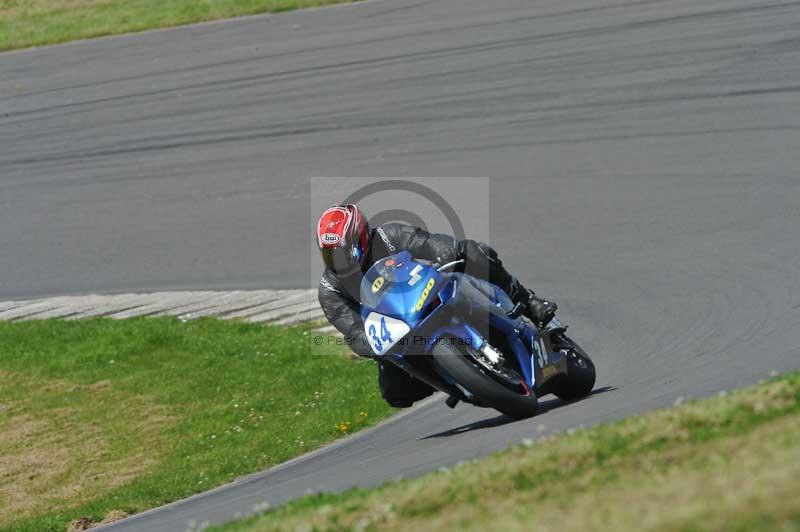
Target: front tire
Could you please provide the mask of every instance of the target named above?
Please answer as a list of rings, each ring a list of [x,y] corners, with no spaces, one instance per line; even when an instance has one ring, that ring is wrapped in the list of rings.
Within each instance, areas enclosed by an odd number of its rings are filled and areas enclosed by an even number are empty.
[[[454,379],[460,385],[476,397],[480,403],[488,405],[502,413],[516,419],[530,418],[538,413],[538,401],[535,393],[531,390],[526,390],[527,394],[516,392],[500,383],[488,374],[488,370],[472,360],[455,346],[443,344],[436,344],[431,351],[436,364]]]

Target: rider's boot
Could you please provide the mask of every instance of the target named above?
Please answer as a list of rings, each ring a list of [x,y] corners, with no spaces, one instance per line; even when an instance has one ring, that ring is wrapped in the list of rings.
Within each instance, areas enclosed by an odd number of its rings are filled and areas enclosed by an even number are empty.
[[[513,302],[522,304],[523,308],[523,314],[540,327],[545,327],[553,318],[557,310],[557,305],[553,302],[548,301],[539,297],[531,290],[524,288],[518,280],[514,279],[513,286],[510,296]]]
[[[536,296],[534,292],[529,290],[529,298],[527,308],[525,315],[540,326],[545,327],[554,317],[557,310],[557,306],[556,303],[545,300]]]

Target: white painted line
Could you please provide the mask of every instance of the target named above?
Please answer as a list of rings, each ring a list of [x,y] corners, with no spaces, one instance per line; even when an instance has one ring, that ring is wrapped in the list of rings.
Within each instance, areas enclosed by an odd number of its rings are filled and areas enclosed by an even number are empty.
[[[269,310],[255,314],[251,314],[246,317],[246,321],[273,321],[277,319],[310,311],[321,311],[319,304],[315,301],[302,300],[302,301],[291,303],[285,305],[277,306],[274,304],[269,305]]]
[[[75,318],[81,318],[99,316],[103,316],[126,309],[142,306],[147,304],[149,294],[122,294],[117,296],[100,296],[101,302],[95,306],[91,306],[86,310],[73,317]],[[77,300],[74,304],[81,304]]]
[[[325,317],[321,309],[317,308],[318,309],[313,309],[276,320],[275,323],[283,325],[288,325],[310,321],[316,321]]]
[[[0,303],[0,313],[4,312],[22,305],[28,303],[28,301],[9,301]]]
[[[171,309],[183,307],[189,304],[208,300],[213,294],[213,292],[172,292],[170,293],[163,293],[161,297],[151,298],[151,302],[147,304],[133,309],[125,310],[109,314],[109,317],[121,319],[131,317],[144,316],[159,313],[165,313]]]
[[[27,304],[10,309],[0,314],[0,319],[9,320],[24,319],[25,317],[32,316],[38,313],[50,310],[57,308],[57,303],[45,301],[39,301]]]
[[[263,304],[268,301],[278,299],[275,295],[270,296],[266,295],[261,291],[257,293],[241,292],[239,296],[233,297],[212,307],[198,310],[188,311],[180,315],[183,319],[192,319],[207,316],[214,316],[227,317],[234,312],[243,310],[254,306]]]
[[[293,324],[318,320],[324,317],[319,306],[316,289],[295,289],[291,290],[213,291],[170,291],[136,294],[65,296],[18,301],[0,301],[0,320],[22,320],[55,318],[76,319],[100,316],[122,319],[143,316],[177,316],[184,320],[202,317],[218,317],[224,319],[242,319],[249,322],[273,322],[281,324]]]
[[[275,310],[287,307],[294,304],[316,301],[316,293],[313,294],[313,298],[311,292],[317,292],[310,290],[298,290],[291,293],[287,293],[277,298],[262,305],[258,305],[239,311],[228,314],[226,317],[235,318],[245,318],[264,313],[271,310]]]

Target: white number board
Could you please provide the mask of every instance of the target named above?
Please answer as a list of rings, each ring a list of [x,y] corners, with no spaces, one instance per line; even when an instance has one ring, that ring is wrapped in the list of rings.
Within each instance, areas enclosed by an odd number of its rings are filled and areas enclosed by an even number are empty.
[[[406,323],[401,320],[387,316],[372,311],[364,322],[364,331],[367,336],[371,346],[376,355],[383,355],[409,332],[410,328]]]

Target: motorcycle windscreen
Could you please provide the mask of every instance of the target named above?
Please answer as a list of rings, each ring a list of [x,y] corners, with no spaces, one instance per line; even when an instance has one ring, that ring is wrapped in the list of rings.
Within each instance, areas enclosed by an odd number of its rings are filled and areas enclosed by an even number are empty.
[[[442,277],[433,267],[414,260],[408,252],[403,251],[397,254],[378,261],[369,269],[362,280],[360,292],[362,317],[366,318],[373,312],[402,320],[413,327],[424,315],[424,311],[435,301],[437,294],[437,284]]]

